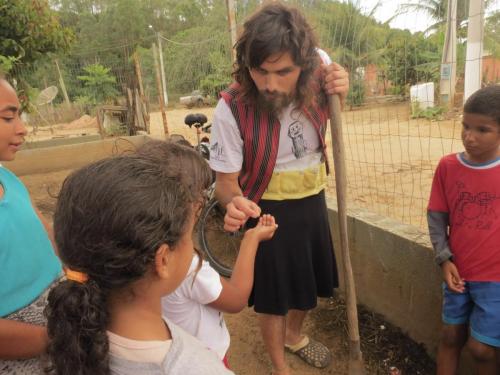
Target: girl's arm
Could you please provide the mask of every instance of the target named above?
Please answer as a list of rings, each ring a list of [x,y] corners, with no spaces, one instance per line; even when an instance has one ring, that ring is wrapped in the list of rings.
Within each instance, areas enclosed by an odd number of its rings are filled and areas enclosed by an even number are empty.
[[[254,266],[257,249],[260,242],[272,238],[277,227],[275,223],[274,218],[270,215],[263,215],[260,219],[256,227],[246,231],[240,246],[240,250],[235,264],[231,278],[228,280],[221,277],[222,291],[217,299],[208,305],[220,311],[228,313],[238,313],[247,305],[249,296],[253,285],[254,277]]]
[[[46,328],[42,326],[35,325],[6,319],[0,319],[0,359],[6,359],[10,360],[15,359],[24,359],[38,356],[45,352],[48,340]]]

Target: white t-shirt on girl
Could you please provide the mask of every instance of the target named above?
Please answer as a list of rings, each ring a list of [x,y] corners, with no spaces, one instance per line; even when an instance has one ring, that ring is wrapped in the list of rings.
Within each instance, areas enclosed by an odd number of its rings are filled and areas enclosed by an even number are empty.
[[[225,356],[230,344],[230,337],[222,314],[223,313],[207,305],[219,297],[222,290],[222,286],[219,274],[211,267],[207,261],[203,261],[200,269],[196,272],[199,262],[199,257],[195,254],[188,272],[187,276],[178,288],[172,293],[162,298],[162,305],[163,315],[168,317],[168,319],[182,328],[187,332],[196,337],[210,349],[216,352],[221,359]]]

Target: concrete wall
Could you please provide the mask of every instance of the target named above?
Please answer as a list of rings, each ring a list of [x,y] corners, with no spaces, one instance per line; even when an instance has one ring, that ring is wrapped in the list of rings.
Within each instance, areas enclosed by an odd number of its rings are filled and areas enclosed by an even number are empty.
[[[367,211],[363,209],[349,209],[348,214],[349,246],[358,302],[373,311],[382,315],[391,323],[399,327],[415,341],[424,345],[431,356],[435,358],[441,329],[441,291],[442,279],[440,269],[435,265],[433,251],[427,234],[419,229]],[[341,274],[343,268],[338,231],[338,221],[336,201],[329,200],[328,205],[338,267]],[[461,363],[461,374],[472,374],[471,361],[466,352]],[[342,292],[344,283],[342,273],[340,279]]]
[[[103,140],[43,148],[24,149],[18,152],[14,161],[1,163],[19,176],[34,174],[53,172],[66,169],[73,169],[81,167],[91,162],[110,156],[132,151],[145,142],[149,138],[146,136],[135,136],[131,137],[113,138]]]

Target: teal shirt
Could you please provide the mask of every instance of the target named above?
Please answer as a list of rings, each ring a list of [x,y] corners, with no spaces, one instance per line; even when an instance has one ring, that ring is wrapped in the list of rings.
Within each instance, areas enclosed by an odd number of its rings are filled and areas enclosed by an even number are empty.
[[[3,187],[4,194],[0,201],[0,317],[4,317],[28,305],[36,299],[62,272],[61,264],[54,251],[45,229],[38,217],[32,205],[27,189],[15,175],[4,167],[0,166],[0,183]]]

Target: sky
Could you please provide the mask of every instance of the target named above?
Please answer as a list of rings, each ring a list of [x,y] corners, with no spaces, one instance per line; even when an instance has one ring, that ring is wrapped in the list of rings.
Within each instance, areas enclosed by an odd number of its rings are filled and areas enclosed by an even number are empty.
[[[408,29],[412,32],[420,31],[424,31],[435,22],[424,12],[412,12],[410,13],[402,14],[389,23],[392,28]],[[407,3],[416,3],[418,0],[360,0],[361,8],[365,10],[365,14],[368,14],[379,1],[381,4],[376,11],[374,15],[378,21],[385,22],[397,12],[400,4]],[[494,0],[487,12],[487,14],[500,9],[500,0]],[[346,2],[349,0],[341,0]]]

